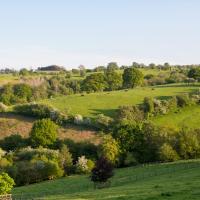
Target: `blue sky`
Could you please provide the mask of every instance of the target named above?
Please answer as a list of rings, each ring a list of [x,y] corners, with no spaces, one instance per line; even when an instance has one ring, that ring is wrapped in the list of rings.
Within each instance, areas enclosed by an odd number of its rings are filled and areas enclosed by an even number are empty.
[[[89,68],[99,65],[104,65],[111,61],[115,61],[121,64],[130,64],[134,61],[144,63],[162,63],[167,61],[173,64],[183,64],[200,63],[200,1],[198,0],[34,0],[30,1],[24,0],[0,0],[0,68],[9,67],[13,68],[46,66],[52,64],[56,64],[71,68],[82,64]]]

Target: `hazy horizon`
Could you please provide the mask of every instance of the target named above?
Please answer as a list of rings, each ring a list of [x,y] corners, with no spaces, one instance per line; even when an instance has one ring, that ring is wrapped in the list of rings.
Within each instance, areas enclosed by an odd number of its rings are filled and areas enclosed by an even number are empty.
[[[79,0],[69,1],[59,0],[57,1],[37,0],[30,2],[23,0],[14,2],[10,0],[6,1],[0,0],[0,16],[1,26],[0,49],[0,68],[8,67],[17,69],[25,67],[28,68],[35,68],[54,64],[62,66],[68,69],[78,67],[81,63],[88,68],[93,68],[100,65],[105,65],[109,62],[116,62],[120,65],[129,65],[133,62],[148,64],[152,62],[158,64],[168,62],[171,64],[199,64],[200,40],[200,29],[198,22],[200,15],[199,11],[200,3],[198,0],[193,0],[189,1],[183,0],[168,0],[170,1],[154,0],[151,1],[145,0],[138,1],[134,0],[103,0],[99,1]]]

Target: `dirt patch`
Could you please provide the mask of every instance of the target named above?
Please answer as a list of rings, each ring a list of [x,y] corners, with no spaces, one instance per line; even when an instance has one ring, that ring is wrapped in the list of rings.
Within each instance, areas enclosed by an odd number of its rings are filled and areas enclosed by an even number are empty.
[[[18,133],[24,137],[28,137],[35,119],[33,118],[26,117],[19,115],[8,113],[0,113],[0,139],[1,139],[7,136]],[[99,137],[96,132],[96,131],[82,127],[80,127],[71,125],[63,128],[59,128],[58,135],[59,139],[71,139],[77,142],[84,141],[88,141],[92,142],[96,144],[99,143]]]

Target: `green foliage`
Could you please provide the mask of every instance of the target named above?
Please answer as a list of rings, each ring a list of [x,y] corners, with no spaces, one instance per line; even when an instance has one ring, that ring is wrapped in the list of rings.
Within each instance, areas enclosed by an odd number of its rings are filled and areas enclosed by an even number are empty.
[[[86,77],[87,78],[83,81],[82,86],[82,88],[84,91],[93,92],[103,91],[107,86],[105,79],[105,78],[104,74],[98,73],[94,74],[92,74]]]
[[[133,68],[126,68],[123,73],[123,87],[126,88],[133,88],[137,86],[140,86],[142,84],[143,80],[143,76],[142,72],[137,69]]]
[[[116,62],[110,62],[109,64],[108,62],[107,69],[105,70],[109,71],[113,71],[119,69],[119,68]]]
[[[22,115],[30,117],[35,117],[41,119],[45,118],[49,118],[56,123],[60,125],[65,125],[63,124],[67,123],[68,119],[67,115],[65,115],[56,110],[52,107],[44,104],[21,104],[23,105],[18,105],[14,106],[14,112],[15,112]]]
[[[200,134],[199,130],[194,131],[194,130],[189,129],[186,127],[182,129],[178,136],[178,144],[177,151],[182,158],[184,159],[199,158],[200,156]]]
[[[85,156],[80,156],[82,157],[79,157],[77,162],[76,163],[76,172],[80,174],[85,174],[90,173],[90,172],[92,169],[94,165],[92,161],[87,159]]]
[[[160,160],[168,162],[166,161],[175,161],[179,159],[179,157],[177,153],[172,147],[172,146],[166,143],[165,143],[161,146],[160,150],[159,155],[160,153]]]
[[[128,152],[127,152],[125,156],[124,165],[128,167],[130,166],[134,166],[138,164],[138,162],[135,158],[133,154],[134,153]]]
[[[177,101],[177,105],[180,107],[184,107],[190,105],[191,102],[188,95],[186,94],[184,95],[177,95],[176,97]]]
[[[108,69],[105,72],[105,78],[107,83],[107,87],[106,89],[110,91],[117,90],[121,88],[122,86],[122,75],[116,72],[111,70],[110,72]]]
[[[100,157],[104,157],[108,160],[114,164],[118,161],[120,152],[120,148],[118,142],[110,135],[104,135],[102,139],[102,141],[99,147],[99,153]]]
[[[118,110],[117,109],[116,120],[119,121],[125,121],[140,122],[144,119],[144,115],[143,111],[138,108],[138,106],[120,106]]]
[[[41,119],[43,120],[39,120],[35,121],[30,134],[30,138],[32,145],[36,147],[41,146],[46,147],[53,144],[56,140],[57,136],[57,126],[54,122],[49,119]]]
[[[97,127],[99,129],[104,130],[108,130],[111,125],[112,125],[113,119],[109,117],[102,114],[101,114],[97,115],[97,116],[95,120],[95,127]]]
[[[8,136],[1,140],[0,143],[1,148],[2,148],[7,151],[13,151],[20,148],[25,147],[27,144],[27,140],[23,138],[22,137],[22,136],[18,134],[15,134]]]
[[[145,97],[144,99],[143,106],[144,112],[147,113],[152,114],[154,111],[154,106],[153,99],[150,97]]]
[[[188,73],[188,77],[191,78],[193,78],[199,81],[200,77],[200,68],[199,67],[197,68],[191,68]]]
[[[60,165],[62,168],[63,169],[64,169],[66,174],[69,174],[73,164],[72,156],[70,152],[69,151],[68,147],[65,145],[63,145],[60,150],[59,157],[59,161]]]
[[[29,85],[25,84],[21,83],[23,84],[18,84],[14,85],[13,89],[14,91],[14,96],[15,96],[14,98],[16,103],[21,102],[23,103],[26,102],[30,101],[32,96],[32,89]]]
[[[0,195],[6,194],[10,193],[12,189],[15,184],[14,180],[10,177],[9,176],[8,174],[3,172],[3,173],[0,174]]]
[[[120,149],[122,153],[131,152],[131,151],[137,153],[135,154],[139,153],[140,149],[138,149],[138,146],[142,147],[141,146],[143,139],[143,137],[141,133],[141,127],[138,125],[131,123],[122,123],[120,124],[119,124],[115,127],[113,132],[113,136],[117,141],[119,143]]]

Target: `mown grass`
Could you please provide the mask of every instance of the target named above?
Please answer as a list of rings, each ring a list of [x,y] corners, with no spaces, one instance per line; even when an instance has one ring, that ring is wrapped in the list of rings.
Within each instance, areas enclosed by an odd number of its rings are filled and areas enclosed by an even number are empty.
[[[181,161],[173,163],[157,164],[135,167],[120,169],[116,170],[115,175],[111,181],[111,187],[103,189],[94,189],[92,184],[89,180],[88,176],[73,176],[60,179],[53,181],[47,181],[42,183],[26,186],[14,188],[13,193],[14,196],[22,199],[37,199],[36,197],[43,199],[53,199],[94,200],[128,200],[132,199],[137,200],[162,200],[166,199],[175,200],[196,200],[200,199],[200,193],[199,189],[200,185],[200,160],[193,160],[189,161]]]
[[[39,102],[41,102],[52,106],[63,112],[75,114],[80,114],[84,116],[88,116],[92,117],[97,114],[102,113],[109,116],[114,116],[116,110],[119,106],[124,105],[132,105],[141,103],[145,97],[154,97],[162,99],[167,98],[174,95],[190,92],[198,88],[198,86],[191,86],[176,84],[178,85],[169,85],[150,87],[143,87],[127,90],[114,91],[110,92],[105,92],[86,94],[83,95],[79,94],[66,96],[62,96],[51,99],[46,99]]]

